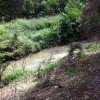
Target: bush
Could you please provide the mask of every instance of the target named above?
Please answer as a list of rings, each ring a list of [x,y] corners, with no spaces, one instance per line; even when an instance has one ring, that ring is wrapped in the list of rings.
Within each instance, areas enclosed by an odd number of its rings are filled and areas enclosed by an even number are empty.
[[[66,43],[79,40],[80,38],[80,30],[79,32],[80,28],[80,24],[81,22],[80,15],[81,17],[81,12],[84,6],[84,3],[80,2],[79,0],[77,1],[73,0],[69,0],[69,1],[65,8],[65,12],[63,14],[62,12],[63,19],[60,20],[61,26],[60,24],[60,28],[61,32],[60,31],[61,39],[61,43]]]

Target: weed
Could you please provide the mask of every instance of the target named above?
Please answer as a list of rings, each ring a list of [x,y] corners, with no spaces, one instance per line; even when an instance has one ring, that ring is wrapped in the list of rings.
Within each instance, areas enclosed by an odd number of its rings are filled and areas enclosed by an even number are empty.
[[[71,76],[77,73],[77,69],[74,67],[68,67],[66,71],[68,75],[72,75]]]
[[[3,74],[2,81],[3,79],[4,84],[8,84],[8,83],[13,81],[14,80],[19,79],[21,77],[25,76],[25,75],[27,72],[20,69],[17,69],[13,72],[14,71],[10,72],[8,71]]]

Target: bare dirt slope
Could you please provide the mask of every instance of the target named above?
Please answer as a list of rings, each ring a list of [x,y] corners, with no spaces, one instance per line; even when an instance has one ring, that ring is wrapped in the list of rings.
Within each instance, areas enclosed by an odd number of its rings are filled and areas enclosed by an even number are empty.
[[[88,57],[85,61],[79,62],[78,61],[77,68],[81,68],[81,71],[83,72],[78,72],[77,74],[70,76],[66,75],[65,70],[68,67],[62,65],[56,72],[56,79],[48,82],[44,82],[38,85],[34,88],[29,90],[27,93],[20,96],[20,100],[100,100],[100,53],[99,53],[92,55]]]

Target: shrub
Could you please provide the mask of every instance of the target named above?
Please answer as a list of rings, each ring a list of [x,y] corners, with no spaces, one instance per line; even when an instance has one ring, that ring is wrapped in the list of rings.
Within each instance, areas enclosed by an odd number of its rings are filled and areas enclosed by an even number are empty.
[[[83,9],[84,5],[83,3],[78,0],[78,1],[73,0],[69,0],[69,1],[65,8],[65,12],[63,14],[62,12],[63,19],[60,20],[61,26],[60,24],[61,33],[60,31],[61,39],[61,43],[66,43],[78,40],[79,38],[80,40],[80,33],[79,35],[80,31],[79,33],[80,28],[80,24],[81,20],[80,18],[82,9]]]
[[[25,55],[25,51],[21,48],[18,49],[14,51],[13,52],[12,58],[16,58],[16,59],[20,57],[23,57]]]

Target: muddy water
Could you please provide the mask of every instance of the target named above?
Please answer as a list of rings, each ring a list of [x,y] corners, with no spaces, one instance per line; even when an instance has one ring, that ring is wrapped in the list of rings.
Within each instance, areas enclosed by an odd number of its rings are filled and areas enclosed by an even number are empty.
[[[68,50],[68,46],[58,46],[60,47],[56,47],[48,49],[43,50],[35,54],[30,55],[27,57],[16,61],[12,61],[8,67],[9,71],[17,69],[21,69],[24,68],[22,69],[34,70],[34,71],[38,69],[39,66],[43,63],[44,63],[49,60],[54,61],[56,61],[60,59],[68,54],[67,52]]]

